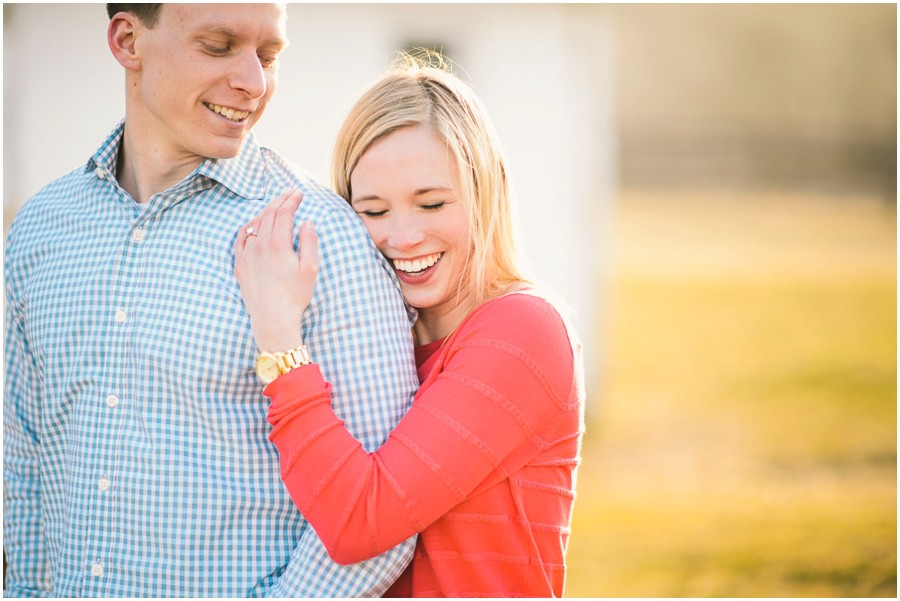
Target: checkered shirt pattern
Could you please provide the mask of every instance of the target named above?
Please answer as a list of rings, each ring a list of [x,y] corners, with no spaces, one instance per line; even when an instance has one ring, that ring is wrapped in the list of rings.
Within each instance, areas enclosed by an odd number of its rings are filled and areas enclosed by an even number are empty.
[[[182,182],[152,197],[143,211],[119,186],[114,175],[124,126],[121,122],[86,165],[46,186],[21,209],[8,234],[6,260],[6,379],[4,409],[4,544],[9,558],[6,595],[97,596],[262,597],[380,596],[407,566],[414,549],[414,538],[379,557],[347,567],[335,564],[292,502],[280,478],[277,452],[268,439],[267,403],[253,369],[257,351],[233,271],[233,246],[240,228],[286,187],[304,190],[294,234],[303,220],[313,220],[320,240],[320,272],[314,297],[302,323],[304,341],[334,387],[334,408],[366,449],[375,450],[405,413],[417,388],[410,325],[396,278],[348,204],[250,137],[233,160],[207,160]]]

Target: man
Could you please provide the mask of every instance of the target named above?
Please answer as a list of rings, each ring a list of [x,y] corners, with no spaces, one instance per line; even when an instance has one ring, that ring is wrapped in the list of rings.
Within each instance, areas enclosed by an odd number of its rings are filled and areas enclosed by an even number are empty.
[[[296,221],[313,220],[321,245],[319,285],[302,325],[302,339],[335,386],[335,407],[368,449],[377,449],[407,408],[417,385],[408,318],[392,273],[347,204],[257,144],[251,132],[275,90],[279,56],[286,43],[284,6],[255,4],[139,5],[109,5],[109,48],[125,70],[126,117],[85,165],[50,184],[25,204],[9,230],[6,271],[7,317],[4,423],[5,547],[9,559],[5,594],[11,596],[349,596],[381,594],[404,569],[413,552],[413,539],[375,559],[344,568],[335,564],[292,503],[280,480],[277,453],[267,439],[266,404],[254,369],[257,353],[233,273],[233,247],[240,227],[286,188],[301,188],[305,194]]]

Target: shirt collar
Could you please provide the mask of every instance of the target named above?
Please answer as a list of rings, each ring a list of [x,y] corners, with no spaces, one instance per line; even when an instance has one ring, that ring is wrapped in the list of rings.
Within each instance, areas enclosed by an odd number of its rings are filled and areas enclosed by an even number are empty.
[[[181,183],[186,183],[198,177],[204,177],[219,183],[240,196],[249,199],[265,198],[267,179],[266,161],[252,131],[247,137],[237,156],[230,159],[206,159]],[[124,118],[107,137],[85,166],[85,172],[95,171],[99,168],[111,174],[115,174],[118,155],[123,136],[125,123]]]
[[[88,161],[85,167],[85,173],[96,170],[99,168],[111,173],[116,173],[116,164],[119,148],[124,130],[124,118],[107,137],[96,152]]]

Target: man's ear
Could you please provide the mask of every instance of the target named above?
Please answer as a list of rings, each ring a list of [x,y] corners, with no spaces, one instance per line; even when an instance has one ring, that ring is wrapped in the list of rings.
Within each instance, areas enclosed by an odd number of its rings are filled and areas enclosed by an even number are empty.
[[[141,70],[141,65],[136,48],[136,37],[142,25],[133,14],[126,12],[119,12],[111,18],[107,34],[109,47],[116,60],[125,68],[131,70]]]

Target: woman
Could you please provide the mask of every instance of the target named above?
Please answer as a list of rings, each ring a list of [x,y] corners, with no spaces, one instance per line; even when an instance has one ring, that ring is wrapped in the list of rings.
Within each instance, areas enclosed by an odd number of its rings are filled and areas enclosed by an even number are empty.
[[[506,169],[495,134],[482,105],[470,89],[447,71],[409,60],[376,83],[355,105],[340,132],[333,160],[333,186],[360,216],[375,243],[394,268],[406,302],[419,312],[414,331],[420,388],[410,410],[378,451],[367,453],[330,409],[329,387],[302,345],[299,322],[313,289],[317,262],[315,235],[310,223],[301,227],[299,257],[291,246],[292,219],[300,194],[284,194],[251,223],[236,244],[236,272],[260,350],[294,351],[277,357],[264,394],[270,398],[271,439],[280,451],[284,483],[336,562],[351,563],[370,558],[420,532],[413,561],[387,596],[561,596],[583,420],[582,366],[579,351],[557,310],[523,277],[514,253]],[[265,373],[267,352],[259,362]]]

